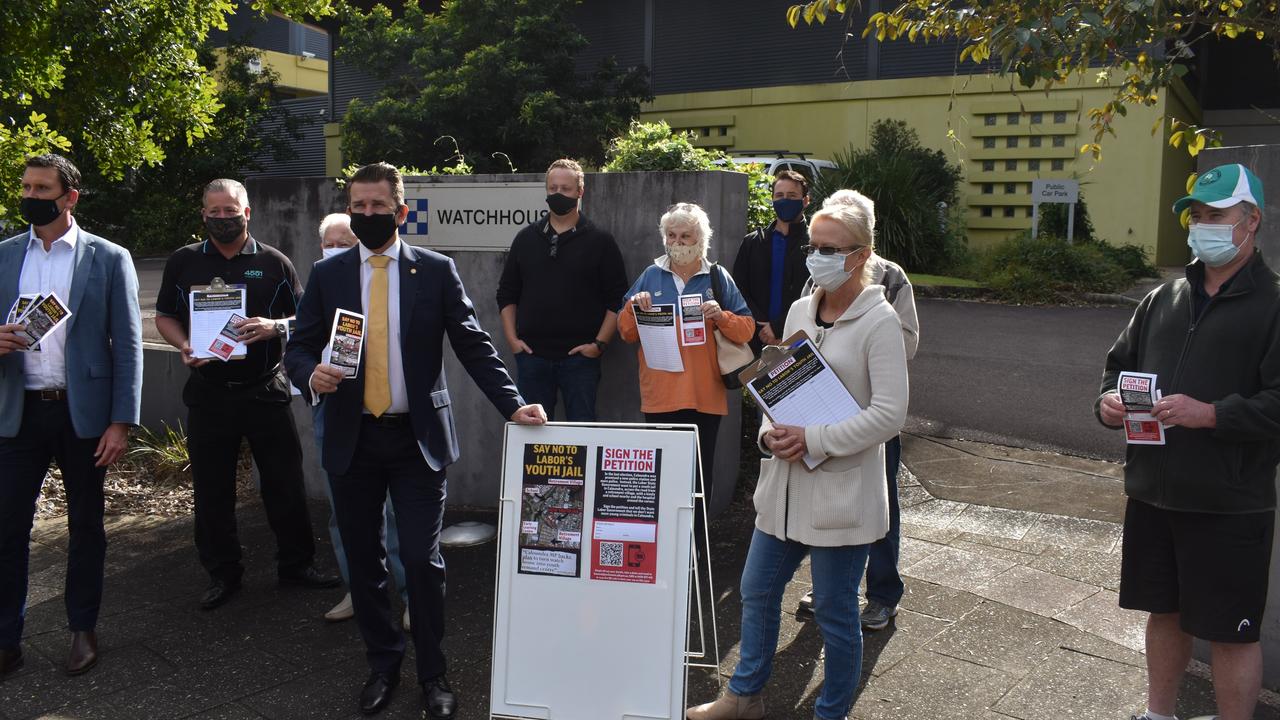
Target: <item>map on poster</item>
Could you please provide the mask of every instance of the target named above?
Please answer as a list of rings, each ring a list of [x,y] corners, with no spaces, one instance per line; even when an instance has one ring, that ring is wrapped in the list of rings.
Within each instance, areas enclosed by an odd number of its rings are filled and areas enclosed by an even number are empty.
[[[524,452],[519,543],[519,573],[574,577],[579,577],[582,533],[587,450],[585,446],[556,444],[525,444]]]

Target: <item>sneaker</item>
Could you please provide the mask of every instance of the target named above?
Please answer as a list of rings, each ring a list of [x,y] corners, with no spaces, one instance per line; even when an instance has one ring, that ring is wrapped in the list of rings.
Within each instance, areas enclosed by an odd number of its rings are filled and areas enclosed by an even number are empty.
[[[324,619],[329,622],[338,622],[347,620],[353,617],[354,613],[351,594],[347,593],[341,601],[330,610],[324,614]]]
[[[812,590],[803,595],[798,604],[797,611],[797,615],[810,617],[814,615],[814,604]]]
[[[885,628],[898,613],[897,605],[891,607],[883,605],[873,600],[869,600],[861,615],[861,625],[864,630],[877,631]]]

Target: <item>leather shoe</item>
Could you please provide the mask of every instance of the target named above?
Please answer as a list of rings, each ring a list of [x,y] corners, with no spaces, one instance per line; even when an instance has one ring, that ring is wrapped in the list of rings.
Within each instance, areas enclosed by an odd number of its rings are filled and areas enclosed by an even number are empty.
[[[72,633],[72,639],[66,665],[66,673],[70,676],[80,675],[91,669],[98,661],[96,632],[92,631],[77,631]]]
[[[236,593],[241,589],[240,581],[232,582],[215,578],[200,599],[200,605],[203,610],[212,610],[224,604]]]
[[[394,689],[399,683],[399,674],[386,675],[373,671],[362,688],[359,699],[359,710],[364,715],[373,715],[384,709],[391,699]]]
[[[436,678],[423,683],[424,694],[423,698],[427,716],[433,720],[450,720],[455,717],[457,706],[456,696],[449,684],[445,675],[441,675]]]
[[[342,584],[341,578],[337,575],[321,575],[312,565],[302,569],[279,573],[278,576],[280,584],[297,586],[312,589],[324,589],[336,587]]]
[[[24,662],[23,654],[20,646],[16,646],[11,648],[0,649],[0,677],[1,677],[17,670],[23,666]]]

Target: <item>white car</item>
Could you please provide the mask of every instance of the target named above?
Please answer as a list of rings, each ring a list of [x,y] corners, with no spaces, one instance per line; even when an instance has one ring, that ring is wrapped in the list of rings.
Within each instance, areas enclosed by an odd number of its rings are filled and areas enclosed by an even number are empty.
[[[797,153],[786,151],[737,151],[728,158],[735,164],[760,164],[764,166],[768,175],[775,176],[779,171],[789,169],[798,172],[809,180],[811,186],[822,183],[826,175],[834,174],[838,168],[832,161],[808,158],[806,153]],[[718,165],[723,161],[717,161]]]

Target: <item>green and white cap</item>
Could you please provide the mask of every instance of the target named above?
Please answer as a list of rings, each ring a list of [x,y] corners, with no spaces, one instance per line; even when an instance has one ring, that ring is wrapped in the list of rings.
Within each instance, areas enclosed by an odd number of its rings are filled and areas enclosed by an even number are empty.
[[[1240,164],[1229,164],[1216,167],[1200,175],[1194,184],[1190,194],[1176,201],[1173,206],[1174,213],[1181,213],[1193,202],[1200,202],[1215,208],[1224,208],[1233,206],[1243,201],[1247,201],[1261,209],[1263,205],[1263,194],[1261,182],[1249,169]]]

